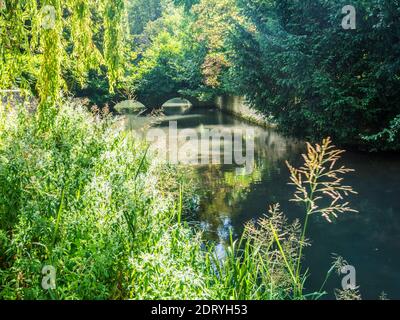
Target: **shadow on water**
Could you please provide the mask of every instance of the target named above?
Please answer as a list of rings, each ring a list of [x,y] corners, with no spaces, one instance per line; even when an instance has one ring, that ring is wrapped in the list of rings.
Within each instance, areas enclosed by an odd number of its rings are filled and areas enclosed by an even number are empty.
[[[391,299],[400,299],[400,202],[397,197],[400,191],[400,157],[347,152],[342,161],[349,167],[357,171],[348,176],[346,182],[354,187],[360,194],[351,198],[351,205],[360,213],[343,215],[331,225],[319,216],[314,216],[308,233],[312,246],[307,248],[305,266],[311,271],[306,287],[311,291],[319,289],[332,262],[332,254],[335,253],[343,257],[357,269],[357,283],[364,299],[377,299],[384,290]],[[255,154],[254,170],[249,174],[238,174],[236,165],[200,165],[195,167],[204,191],[199,211],[195,219],[202,227],[208,240],[214,240],[221,248],[228,242],[230,229],[236,236],[240,235],[246,222],[266,214],[269,205],[279,203],[290,220],[297,218],[302,219],[304,214],[302,208],[288,201],[293,193],[293,187],[288,185],[289,174],[285,164],[285,159],[297,166],[301,164],[301,154],[305,148],[305,144],[295,139],[284,137],[274,130],[257,127],[214,109],[200,109],[186,108],[177,113],[170,112],[157,127],[167,130],[170,121],[178,121],[178,130],[193,129],[200,132],[206,128],[226,130],[240,130],[251,128],[255,133]],[[333,289],[341,287],[341,279],[337,276],[333,276],[326,288],[329,293],[329,298],[333,298]]]

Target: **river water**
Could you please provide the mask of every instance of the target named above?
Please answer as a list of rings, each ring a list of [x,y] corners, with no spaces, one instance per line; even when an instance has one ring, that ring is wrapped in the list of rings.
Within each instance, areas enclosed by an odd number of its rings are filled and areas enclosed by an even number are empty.
[[[306,284],[307,291],[311,292],[319,289],[332,263],[332,255],[337,254],[345,258],[356,270],[357,280],[363,299],[377,299],[384,291],[390,299],[400,299],[400,199],[400,156],[396,155],[347,152],[342,161],[346,166],[357,170],[347,176],[346,183],[352,186],[359,194],[350,197],[351,206],[360,212],[340,216],[338,220],[331,224],[317,216],[312,217],[308,234],[312,244],[305,252],[305,266],[309,268],[310,276]],[[266,214],[269,205],[279,203],[288,219],[303,219],[304,212],[300,206],[289,201],[294,191],[293,186],[288,185],[289,175],[285,162],[287,160],[297,167],[302,163],[301,153],[305,151],[305,143],[292,138],[284,137],[273,129],[266,129],[249,124],[215,109],[182,108],[169,112],[156,126],[170,135],[170,121],[177,121],[177,136],[183,129],[191,129],[200,134],[208,129],[244,133],[252,130],[254,137],[254,163],[251,172],[236,169],[244,167],[233,164],[221,164],[193,165],[201,180],[203,192],[201,196],[199,212],[193,219],[200,224],[207,238],[216,242],[219,248],[223,248],[228,241],[231,229],[236,237],[240,235],[246,222]],[[341,276],[333,275],[325,288],[329,294],[326,298],[334,298],[333,289],[341,287]],[[137,127],[138,119],[134,116],[129,123],[130,128]],[[200,159],[204,156],[200,149],[197,155]],[[214,150],[220,150],[220,146],[210,146]]]

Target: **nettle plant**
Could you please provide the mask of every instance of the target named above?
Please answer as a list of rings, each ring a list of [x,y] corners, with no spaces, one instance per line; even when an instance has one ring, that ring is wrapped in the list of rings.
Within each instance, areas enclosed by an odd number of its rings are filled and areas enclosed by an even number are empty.
[[[321,143],[313,146],[307,142],[307,153],[303,154],[304,165],[299,168],[295,168],[291,164],[287,163],[291,175],[289,183],[296,187],[292,201],[303,204],[305,208],[305,221],[303,225],[297,220],[290,224],[280,209],[279,203],[270,207],[268,216],[259,219],[256,223],[251,222],[246,225],[243,239],[247,239],[246,246],[251,245],[253,255],[257,256],[258,263],[256,274],[263,279],[261,285],[267,290],[278,292],[294,299],[300,299],[309,298],[316,299],[324,295],[323,288],[328,278],[337,267],[337,259],[329,271],[320,291],[309,294],[303,294],[304,284],[308,275],[302,273],[303,249],[310,244],[306,237],[309,220],[312,215],[321,215],[330,223],[342,213],[353,213],[358,212],[351,208],[349,202],[344,199],[351,194],[356,194],[352,187],[343,185],[343,175],[355,171],[344,166],[336,166],[344,151],[336,149],[329,137]]]

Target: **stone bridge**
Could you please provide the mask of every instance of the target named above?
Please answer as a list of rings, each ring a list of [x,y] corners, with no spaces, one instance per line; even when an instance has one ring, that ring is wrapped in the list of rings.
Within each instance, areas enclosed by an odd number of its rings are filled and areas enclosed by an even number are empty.
[[[172,92],[166,95],[158,96],[138,96],[137,101],[143,104],[146,108],[155,109],[160,108],[167,102],[174,99],[186,100],[190,102],[193,107],[214,107],[215,105],[213,101],[201,101],[193,97],[183,95],[177,92]]]

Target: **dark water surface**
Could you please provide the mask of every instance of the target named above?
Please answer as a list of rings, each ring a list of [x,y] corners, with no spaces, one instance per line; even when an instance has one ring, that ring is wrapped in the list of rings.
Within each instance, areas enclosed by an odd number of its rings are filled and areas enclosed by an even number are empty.
[[[343,215],[335,222],[330,224],[317,215],[312,217],[308,234],[312,244],[305,252],[306,257],[305,266],[310,269],[310,277],[306,286],[309,292],[319,289],[332,262],[332,253],[342,256],[357,270],[357,284],[364,299],[377,299],[383,291],[392,299],[400,299],[400,156],[381,155],[347,152],[342,160],[345,165],[357,171],[347,176],[346,184],[352,185],[359,194],[350,198],[351,206],[360,213]],[[270,204],[279,203],[289,220],[297,218],[303,219],[304,213],[301,207],[288,201],[293,193],[293,187],[287,184],[289,180],[289,174],[285,164],[285,159],[297,166],[301,164],[301,154],[304,150],[304,142],[284,137],[272,129],[265,129],[252,125],[214,109],[189,109],[178,115],[171,114],[158,126],[167,130],[168,121],[177,120],[179,130],[190,128],[200,132],[205,129],[238,130],[253,129],[255,133],[255,161],[254,170],[249,174],[238,174],[236,165],[210,165],[196,166],[196,170],[200,176],[205,192],[201,200],[199,213],[196,219],[204,229],[206,237],[215,241],[222,247],[227,243],[231,229],[237,237],[243,229],[243,224],[266,213]],[[335,288],[339,288],[342,280],[334,274],[326,288],[331,299]]]

